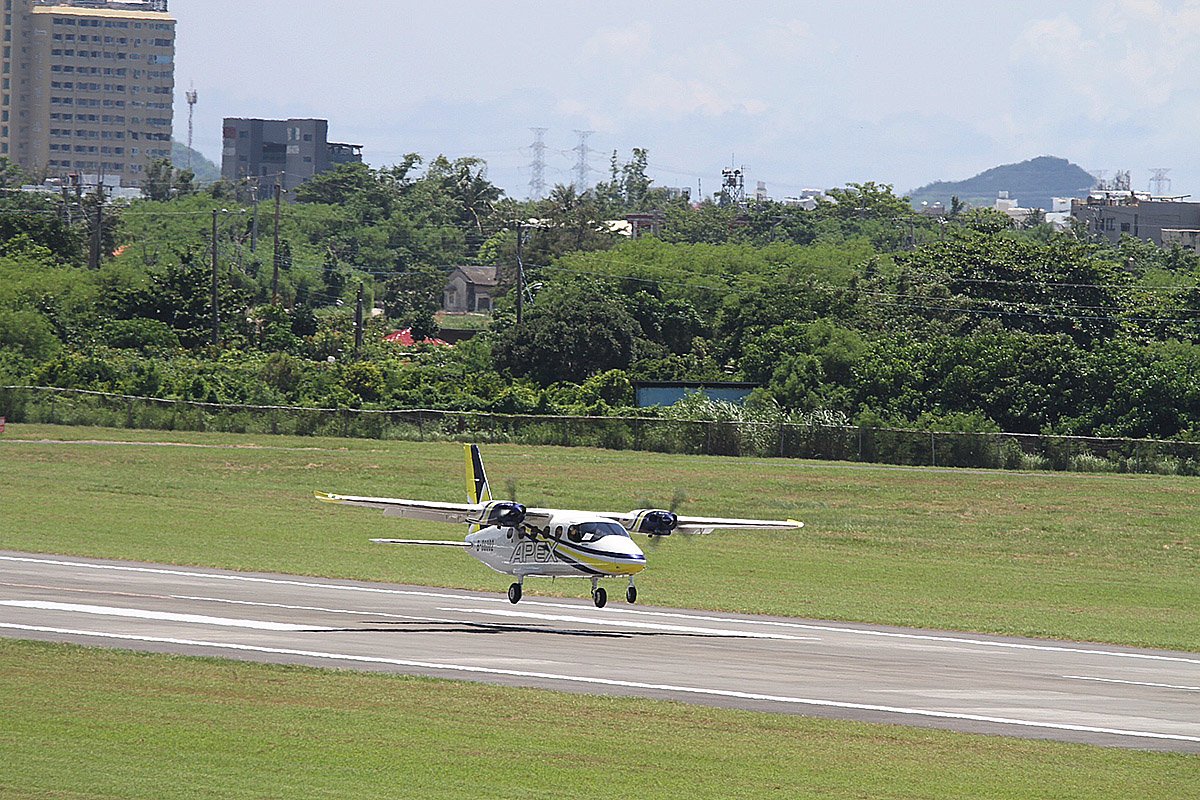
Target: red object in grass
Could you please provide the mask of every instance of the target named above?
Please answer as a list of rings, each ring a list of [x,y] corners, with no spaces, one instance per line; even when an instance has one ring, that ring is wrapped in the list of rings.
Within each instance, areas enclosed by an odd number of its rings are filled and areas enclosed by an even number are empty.
[[[384,341],[399,344],[403,346],[413,346],[417,343],[412,335],[411,328],[395,331],[384,337]],[[447,345],[450,343],[438,338],[425,337],[419,344],[443,345]]]

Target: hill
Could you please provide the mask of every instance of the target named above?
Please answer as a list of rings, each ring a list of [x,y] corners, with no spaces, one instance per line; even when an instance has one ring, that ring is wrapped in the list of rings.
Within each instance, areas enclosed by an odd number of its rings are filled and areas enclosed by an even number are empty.
[[[1023,206],[1050,209],[1052,197],[1084,197],[1095,183],[1095,178],[1080,167],[1065,159],[1051,156],[1041,156],[1020,163],[998,166],[963,181],[937,181],[912,191],[909,195],[912,204],[919,207],[922,202],[950,204],[951,197],[955,196],[975,206],[992,206],[999,191],[1006,191]]]
[[[198,151],[192,149],[190,165],[199,183],[206,184],[219,180],[221,175],[220,166],[214,163]],[[189,148],[183,143],[176,141],[172,141],[172,151],[171,160],[175,167],[181,169],[186,168],[189,163]]]

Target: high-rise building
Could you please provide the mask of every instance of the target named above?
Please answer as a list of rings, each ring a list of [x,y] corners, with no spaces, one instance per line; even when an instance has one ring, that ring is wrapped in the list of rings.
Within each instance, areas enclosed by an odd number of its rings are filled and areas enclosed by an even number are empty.
[[[4,0],[2,83],[0,90],[0,156],[6,156],[35,176],[98,175],[110,181],[117,176],[125,187],[142,183],[148,163],[171,155],[174,78],[175,20],[168,14],[165,0]]]
[[[339,164],[362,161],[361,145],[332,142],[327,141],[328,120],[311,118],[276,120],[249,118],[224,118],[223,130],[222,178],[234,182],[250,180],[257,185],[261,196],[266,196],[278,180],[284,192],[290,192],[306,180]]]

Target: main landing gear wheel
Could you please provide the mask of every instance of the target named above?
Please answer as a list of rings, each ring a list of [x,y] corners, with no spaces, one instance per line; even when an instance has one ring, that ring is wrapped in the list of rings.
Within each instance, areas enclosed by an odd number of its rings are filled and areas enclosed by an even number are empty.
[[[512,583],[508,590],[508,598],[511,604],[517,604],[520,600],[522,596],[522,585],[519,583]]]
[[[607,595],[606,590],[602,587],[598,587],[593,590],[592,596],[594,604],[598,608],[602,608],[606,605],[607,599]]]
[[[637,590],[634,585],[630,585],[627,589],[626,594],[626,598],[628,603],[633,604],[636,602],[637,596]]]

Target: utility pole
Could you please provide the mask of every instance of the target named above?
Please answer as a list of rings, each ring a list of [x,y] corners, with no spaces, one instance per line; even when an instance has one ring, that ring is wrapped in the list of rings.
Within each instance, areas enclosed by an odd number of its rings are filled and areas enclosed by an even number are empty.
[[[216,347],[219,343],[219,309],[218,278],[218,210],[214,209],[212,213],[211,236],[211,293],[212,315],[212,344]]]
[[[251,233],[251,241],[250,250],[253,255],[256,251],[259,231],[258,220],[259,222],[259,182],[256,176],[253,183],[253,193],[252,197],[253,211],[253,215]]]
[[[103,185],[98,179],[96,190],[96,209],[95,224],[91,244],[89,259],[89,267],[94,270],[98,270],[101,265],[102,234],[103,214],[102,210],[104,201]]]
[[[362,282],[360,282],[357,293],[355,320],[355,338],[354,353],[356,358],[358,357],[362,343],[364,331],[363,317],[364,307],[364,287]]]
[[[516,320],[518,327],[523,323],[524,293],[523,250],[523,235],[521,221],[516,221],[516,250],[517,272],[517,293]]]
[[[281,192],[281,186],[278,178],[274,188],[274,224],[273,247],[273,265],[272,296],[274,305],[279,303],[279,292],[278,288],[280,265],[280,240],[279,235]],[[282,172],[279,177],[282,178]]]

